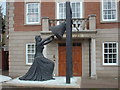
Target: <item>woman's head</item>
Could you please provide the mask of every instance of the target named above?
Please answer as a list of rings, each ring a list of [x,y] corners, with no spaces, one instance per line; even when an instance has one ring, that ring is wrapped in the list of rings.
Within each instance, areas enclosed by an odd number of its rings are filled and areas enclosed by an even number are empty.
[[[38,36],[35,36],[35,40],[37,41],[41,41],[42,39],[40,35],[36,35]]]

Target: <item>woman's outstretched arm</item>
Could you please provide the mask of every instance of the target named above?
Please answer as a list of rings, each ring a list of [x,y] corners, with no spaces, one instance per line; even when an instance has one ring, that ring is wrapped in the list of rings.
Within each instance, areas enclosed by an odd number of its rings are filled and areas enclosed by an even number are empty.
[[[54,37],[54,35],[51,36],[47,38],[40,42],[43,44],[41,45],[45,45],[53,41]]]

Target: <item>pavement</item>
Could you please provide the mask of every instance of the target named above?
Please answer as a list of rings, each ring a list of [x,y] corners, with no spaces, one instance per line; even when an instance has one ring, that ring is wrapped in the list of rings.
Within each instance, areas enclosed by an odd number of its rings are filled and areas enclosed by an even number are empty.
[[[70,87],[69,85],[69,88],[79,88],[77,87],[84,88],[88,88],[92,90],[94,88],[102,88],[100,89],[104,88],[108,89],[108,88],[112,89],[113,88],[118,88],[119,87],[120,89],[118,82],[118,78],[116,78],[110,77],[112,78],[108,77],[99,77],[96,79],[92,79],[88,77],[82,77],[78,79],[77,77],[75,80],[75,78],[71,81],[73,81]],[[64,86],[65,84],[65,77],[64,79],[58,78],[57,77],[56,83],[54,80],[54,85],[52,85],[53,86],[51,87],[56,87],[57,85],[57,88],[68,88],[68,86]],[[16,80],[18,80],[18,78],[12,79],[11,81],[10,77],[7,81],[3,81],[2,85],[4,86],[8,85],[6,86],[12,86],[12,84],[16,84]],[[25,88],[26,84],[25,86],[24,84],[26,83],[24,81],[23,84],[22,83],[20,80],[18,85],[15,86],[17,87],[22,85],[19,84],[21,84],[24,85]],[[42,83],[44,87],[46,86],[52,86],[50,84],[51,84],[53,83],[48,82],[46,83],[50,83],[48,84],[50,85],[45,85],[45,83]],[[31,84],[27,85],[29,86],[32,87],[32,84],[34,84],[32,81]],[[61,85],[61,86],[58,85],[58,81]],[[0,79],[2,77],[4,77],[0,75]],[[5,75],[7,75],[6,72]]]
[[[81,88],[107,88],[105,89],[110,88],[118,88],[119,87],[120,89],[119,85],[120,86],[118,83],[118,78],[108,77],[99,77],[96,79],[92,79],[88,77],[84,77],[86,78],[81,78]]]
[[[2,84],[7,81],[11,80],[12,78],[7,76],[1,75],[0,76],[0,90],[2,89]]]
[[[13,78],[6,76],[0,75],[0,83],[1,83],[11,80]]]

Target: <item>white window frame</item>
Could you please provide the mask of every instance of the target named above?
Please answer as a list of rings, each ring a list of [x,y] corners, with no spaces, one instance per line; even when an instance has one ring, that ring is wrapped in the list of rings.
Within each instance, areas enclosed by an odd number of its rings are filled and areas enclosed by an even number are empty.
[[[80,13],[82,13],[80,14],[80,17],[77,17],[77,18],[82,18],[83,17],[83,2],[82,1],[75,1],[70,3],[76,3],[79,2],[80,3]],[[59,17],[59,5],[60,3],[65,3],[65,2],[57,2],[57,19],[60,19],[60,17]],[[76,17],[75,17],[76,18]]]
[[[59,14],[59,4],[62,3],[66,3],[64,2],[58,2],[57,5],[57,19],[60,19]]]
[[[28,2],[26,3],[25,4],[26,8],[25,9],[26,13],[25,11],[26,14],[25,15],[25,24],[34,24],[32,25],[36,24],[40,24],[40,3],[39,2]],[[33,3],[37,4],[36,3],[38,4],[38,22],[28,22],[28,16],[27,18],[28,10],[28,4],[35,4]]]
[[[34,54],[35,56],[35,43],[27,43],[26,46],[26,65],[32,65],[32,63],[29,63],[28,58],[28,54]],[[34,53],[28,53],[28,45],[34,45]]]
[[[2,34],[0,34],[0,41],[2,44]]]
[[[102,11],[101,15],[102,13],[101,17],[103,22],[105,21],[106,22],[117,21],[118,19],[118,5],[117,0],[115,2],[115,6],[116,4],[115,8],[116,12],[116,16],[115,17],[117,18],[113,19],[104,19],[104,9],[105,11],[104,6],[104,0],[101,0],[101,10],[102,8],[101,13]],[[111,9],[105,9],[108,10],[113,10]],[[111,1],[112,3],[112,0]]]
[[[103,65],[109,65],[107,66],[112,65],[118,65],[118,42],[104,42],[102,45],[103,53]],[[116,63],[104,63],[104,58],[105,60],[104,56],[105,52],[104,54],[104,48],[105,50],[104,45],[106,43],[108,44],[113,43],[111,44],[116,43],[116,54],[115,52],[116,56]],[[111,54],[113,54],[112,52]]]

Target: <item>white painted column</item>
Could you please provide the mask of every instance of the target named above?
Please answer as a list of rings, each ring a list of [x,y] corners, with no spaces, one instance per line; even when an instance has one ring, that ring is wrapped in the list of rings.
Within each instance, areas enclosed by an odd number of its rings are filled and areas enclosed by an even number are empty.
[[[97,79],[96,68],[96,43],[95,38],[92,38],[91,41],[91,78],[96,79]]]

